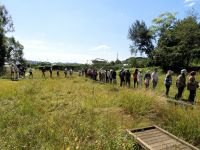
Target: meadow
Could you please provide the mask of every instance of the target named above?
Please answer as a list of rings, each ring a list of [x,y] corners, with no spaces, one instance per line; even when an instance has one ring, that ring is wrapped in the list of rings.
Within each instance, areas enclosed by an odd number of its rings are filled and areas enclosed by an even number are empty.
[[[167,98],[164,95],[165,88],[163,83],[165,75],[160,73],[160,78],[158,86],[155,91],[150,90],[145,90],[144,87],[136,89],[124,87],[119,87],[118,85],[102,84],[98,83],[84,77],[80,77],[76,74],[65,79],[63,73],[58,77],[42,79],[40,72],[34,70],[34,79],[25,79],[18,81],[12,81],[5,79],[0,79],[0,149],[4,150],[11,149],[46,149],[50,150],[56,149],[60,150],[83,149],[89,150],[98,149],[138,149],[133,140],[124,130],[129,129],[148,126],[156,124],[177,136],[200,148],[200,110],[198,104],[200,101],[200,94],[198,89],[196,98],[197,104],[195,107],[179,105],[167,102]],[[169,95],[173,98],[176,92],[175,81],[176,77],[174,75],[173,80],[174,82]],[[187,100],[188,92],[185,90],[183,98]],[[198,80],[200,79],[198,74]]]

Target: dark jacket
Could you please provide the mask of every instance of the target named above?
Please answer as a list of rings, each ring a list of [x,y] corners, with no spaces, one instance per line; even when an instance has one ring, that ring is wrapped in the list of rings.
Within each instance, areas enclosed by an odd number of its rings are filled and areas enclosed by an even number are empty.
[[[172,83],[172,76],[171,75],[167,75],[165,78],[165,82],[164,80],[165,85],[171,85]]]
[[[189,79],[187,85],[187,89],[190,90],[196,90],[199,86],[197,81],[196,81],[194,76],[189,76]]]
[[[186,85],[186,78],[184,74],[180,74],[182,75],[179,75],[176,82],[176,85],[179,89],[181,87],[185,87]]]

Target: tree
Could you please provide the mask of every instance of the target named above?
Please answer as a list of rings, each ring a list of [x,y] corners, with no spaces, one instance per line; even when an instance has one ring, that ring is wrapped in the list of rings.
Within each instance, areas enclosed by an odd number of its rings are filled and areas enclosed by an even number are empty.
[[[168,12],[160,14],[157,18],[156,18],[152,20],[153,24],[151,27],[151,31],[153,32],[154,36],[157,36],[158,38],[164,36],[167,30],[171,30],[169,29],[173,28],[174,25],[176,21],[176,14],[178,13],[173,13]]]
[[[7,57],[6,57],[8,62],[15,64],[18,62],[22,64],[24,62],[23,55],[23,49],[24,49],[23,45],[22,45],[17,41],[16,41],[14,37],[10,37],[12,38],[6,38],[8,39],[7,42],[8,42],[7,47],[8,45],[7,50]]]
[[[158,45],[155,52],[155,58],[156,62],[164,68],[167,66],[170,66],[174,68],[183,67],[183,66],[188,67],[190,64],[191,60],[195,59],[200,57],[200,25],[197,21],[196,17],[190,16],[189,16],[181,20],[179,20],[174,23],[174,25],[169,28],[165,29],[165,31],[163,35],[162,33],[158,41]]]
[[[4,62],[5,62],[6,52],[6,38],[5,34],[8,32],[10,32],[14,31],[14,29],[12,19],[10,15],[9,15],[7,10],[4,6],[0,4],[0,74],[3,70]]]
[[[137,67],[137,61],[135,57],[132,57],[128,59],[128,64],[132,67]]]
[[[153,36],[151,30],[147,28],[147,27],[144,21],[139,22],[141,21],[135,20],[137,21],[133,23],[129,29],[128,34],[128,40],[129,38],[132,42],[132,45],[130,45],[131,52],[132,54],[135,53],[140,52],[141,54],[144,53],[150,58],[152,58],[152,53],[154,49],[154,46],[152,40],[153,40]]]

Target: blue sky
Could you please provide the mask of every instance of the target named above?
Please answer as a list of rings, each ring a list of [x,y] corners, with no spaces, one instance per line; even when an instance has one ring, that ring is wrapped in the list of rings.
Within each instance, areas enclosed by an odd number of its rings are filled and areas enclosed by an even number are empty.
[[[131,42],[127,39],[128,29],[129,27],[136,19],[145,21],[149,25],[151,25],[151,20],[164,12],[178,12],[177,18],[182,18],[186,15],[187,11],[194,7],[197,11],[200,7],[200,0],[56,0],[1,0],[1,4],[5,5],[13,19],[15,30],[13,34],[24,46],[24,57],[27,59],[32,60],[56,62],[72,62],[85,63],[96,58],[102,58],[110,61],[116,59],[118,52],[119,56],[119,60],[123,60],[131,56],[129,46]]]

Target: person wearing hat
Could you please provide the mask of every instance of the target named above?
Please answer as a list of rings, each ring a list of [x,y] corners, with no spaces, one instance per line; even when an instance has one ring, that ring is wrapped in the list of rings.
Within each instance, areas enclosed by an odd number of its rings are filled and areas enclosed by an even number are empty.
[[[143,79],[142,71],[140,69],[138,72],[137,78],[139,87],[140,86],[141,88],[142,84],[142,77]]]
[[[184,69],[180,71],[182,72],[181,73],[178,77],[176,81],[176,85],[178,89],[178,93],[175,95],[175,99],[178,100],[181,98],[185,87],[186,87],[186,75],[187,71],[188,70]]]
[[[172,73],[174,73],[170,70],[168,70],[168,71],[165,78],[164,82],[166,89],[166,96],[168,96],[170,88],[170,87],[172,84]]]
[[[153,89],[155,89],[157,85],[158,81],[158,75],[157,71],[158,73],[158,68],[155,68],[153,73],[151,75],[153,85]]]
[[[196,72],[194,71],[192,71],[189,76],[188,83],[187,84],[187,88],[190,92],[189,97],[188,98],[189,102],[193,104],[195,99],[196,94],[196,90],[199,86],[197,81],[195,79]]]

